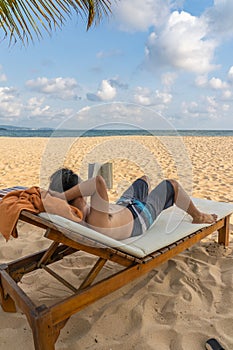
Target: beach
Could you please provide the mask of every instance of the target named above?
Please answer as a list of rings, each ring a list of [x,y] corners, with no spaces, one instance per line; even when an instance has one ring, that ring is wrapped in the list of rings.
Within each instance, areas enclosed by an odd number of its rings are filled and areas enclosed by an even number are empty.
[[[188,349],[203,350],[206,340],[213,337],[219,340],[225,349],[233,349],[233,332],[232,328],[233,316],[233,215],[231,221],[230,246],[225,248],[216,244],[217,234],[215,233],[152,271],[143,277],[100,300],[78,313],[73,315],[62,330],[56,345],[56,350],[83,350],[88,349],[97,350],[184,350]],[[150,177],[152,187],[165,178],[171,178],[179,180],[191,196],[225,202],[233,202],[233,137],[209,137],[187,136],[180,138],[169,136],[105,136],[101,137],[69,138],[0,137],[0,188],[15,186],[39,186],[47,189],[50,174],[59,167],[66,166],[80,173],[82,178],[86,179],[88,175],[88,164],[96,162],[111,162],[113,166],[113,188],[109,190],[109,199],[114,202],[133,180],[144,174]],[[44,238],[42,230],[21,222],[19,222],[19,237],[7,242],[0,236],[0,263],[4,263],[47,247],[50,242]],[[10,350],[17,346],[17,350],[33,350],[32,333],[25,316],[20,312],[11,314],[5,313],[0,308],[0,350]],[[42,270],[24,276],[20,284],[36,304],[50,304],[61,298],[67,291]],[[77,253],[63,259],[62,263],[56,267],[57,271],[71,282],[76,283],[83,277],[94,261],[92,257],[86,254]],[[114,270],[114,263],[106,267]]]

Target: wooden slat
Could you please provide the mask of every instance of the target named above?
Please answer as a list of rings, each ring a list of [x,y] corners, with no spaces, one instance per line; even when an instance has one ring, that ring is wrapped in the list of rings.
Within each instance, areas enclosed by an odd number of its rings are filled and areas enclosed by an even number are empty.
[[[100,258],[98,260],[85,279],[80,286],[79,289],[80,290],[85,288],[92,284],[92,283],[96,277],[102,269],[105,264],[107,261],[106,259]]]
[[[191,239],[195,238],[195,236],[199,236],[198,237],[197,241],[205,237],[211,233],[217,230],[220,230],[223,226],[224,228],[224,219],[221,219],[216,223],[212,225],[199,230],[175,242],[150,254],[150,255],[152,258],[156,258],[159,256],[158,255],[166,253],[167,251],[172,249],[175,248],[175,247],[183,244]],[[202,238],[200,238],[200,234],[201,236]]]
[[[133,265],[114,275],[109,277],[82,291],[77,295],[66,299],[66,300],[52,307],[51,310],[54,325],[55,324],[60,322],[64,319],[79,311],[83,308],[97,300],[120,288],[124,285],[148,272],[157,266],[163,263],[191,246],[206,236],[215,231],[217,227],[222,227],[222,219],[219,222],[200,231],[195,235],[192,234],[189,239],[169,250],[168,249],[163,253],[143,264],[139,264]]]
[[[156,251],[152,253],[149,255],[153,258],[156,258],[163,253],[160,251]]]
[[[88,238],[83,236],[82,235],[77,233],[75,241],[68,237],[71,235],[73,235],[73,231],[72,231],[57,224],[55,224],[48,220],[42,218],[35,214],[33,214],[24,210],[21,214],[20,219],[24,221],[43,228],[50,228],[53,232],[57,232],[58,236],[61,233],[62,236],[61,239],[64,239],[64,235],[70,242],[75,242],[79,244],[80,243],[84,248],[84,245],[95,248],[99,249],[100,248],[105,249],[109,254],[110,255],[117,255],[122,258],[131,262],[135,262],[140,263],[141,261],[140,259],[135,257],[135,256],[123,252],[119,250],[108,246],[104,244]],[[45,237],[48,239],[50,234],[45,234]]]
[[[77,289],[71,284],[66,280],[56,273],[56,272],[49,268],[45,265],[42,264],[41,266],[44,270],[50,274],[56,279],[64,285],[69,289],[73,291],[73,292],[77,292]]]
[[[68,238],[60,232],[51,229],[46,237],[55,241],[60,242],[64,244],[72,247],[76,249],[86,251],[86,252],[103,258],[121,264],[119,265],[127,266],[132,265],[133,262],[125,257],[117,254],[115,253],[117,252],[112,249],[107,249],[94,247],[85,245],[81,243],[79,243]]]
[[[165,247],[160,249],[161,254],[163,254],[167,252],[169,250],[168,247]]]
[[[29,212],[25,210],[23,210],[20,216],[20,220],[27,222],[35,226],[38,226],[47,229],[49,228],[54,231],[60,232],[63,234],[68,236],[74,234],[74,232],[49,220],[43,218],[35,214]],[[91,246],[96,246],[106,248],[107,246],[94,240],[88,238],[83,236],[82,235],[77,233],[76,238],[77,242],[84,243],[85,243]],[[47,237],[46,233],[44,237]]]
[[[153,260],[153,256],[152,255],[148,255],[144,258],[143,259],[143,263],[148,263],[152,258]]]
[[[172,249],[178,245],[178,244],[175,243],[177,242],[170,244],[168,247],[169,250]]]
[[[20,281],[23,275],[38,269],[38,263],[42,258],[47,251],[47,249],[45,249],[41,251],[24,257],[8,263],[8,272],[15,281]],[[50,264],[52,263],[60,260],[65,256],[72,254],[77,251],[77,250],[71,247],[68,247],[64,245],[60,245],[57,249],[55,253],[53,255],[49,260],[47,260],[46,264]]]
[[[177,241],[176,240],[175,244],[178,245],[184,241],[185,240],[181,239]]]
[[[138,277],[146,273],[155,267],[181,252],[191,246],[204,237],[223,226],[224,220],[220,220],[217,224],[211,226],[199,232],[195,235],[191,235],[189,239],[171,249],[167,249],[164,253],[159,255],[155,258],[150,260],[146,263],[133,265],[120,272],[101,281],[90,287],[86,288],[78,293],[77,295],[70,297],[50,308],[51,314],[52,314],[53,326],[62,322],[84,307],[110,293],[114,291]],[[8,293],[15,295],[16,292],[7,290]]]
[[[42,264],[46,264],[57,249],[60,243],[58,242],[53,242],[50,246],[46,251],[40,260],[37,265],[38,269],[41,265]]]

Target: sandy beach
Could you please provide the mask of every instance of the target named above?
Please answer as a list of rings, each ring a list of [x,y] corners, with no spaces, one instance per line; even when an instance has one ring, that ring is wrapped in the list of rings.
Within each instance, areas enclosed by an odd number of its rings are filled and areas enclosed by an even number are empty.
[[[205,341],[212,337],[218,339],[226,350],[233,350],[233,267],[233,217],[232,215],[230,245],[225,249],[216,243],[216,233],[155,269],[145,276],[102,299],[71,317],[61,333],[56,344],[56,350],[111,350],[205,350]],[[112,161],[113,167],[113,188],[109,190],[110,201],[114,201],[129,184],[139,176],[146,174],[151,178],[151,186],[155,185],[164,178],[173,178],[179,180],[191,196],[219,201],[233,202],[233,137],[201,137],[187,136],[180,139],[172,137],[135,136],[125,137],[72,138],[0,138],[0,187],[4,188],[18,185],[47,187],[50,174],[61,166],[65,165],[80,173],[83,179],[87,178],[88,163]],[[19,312],[14,314],[4,313],[0,308],[0,350],[11,350],[17,346],[17,350],[33,350],[33,341],[31,331],[25,316]],[[47,247],[49,243],[43,236],[43,231],[19,222],[19,238],[7,242],[0,236],[0,263],[4,263]],[[31,297],[36,304],[49,304],[61,298],[67,291],[43,271],[39,270],[22,278],[20,285]],[[81,279],[93,262],[93,258],[83,253],[77,266],[77,255],[67,256],[57,268],[64,278],[75,283]],[[113,264],[106,267],[110,270],[115,268]]]

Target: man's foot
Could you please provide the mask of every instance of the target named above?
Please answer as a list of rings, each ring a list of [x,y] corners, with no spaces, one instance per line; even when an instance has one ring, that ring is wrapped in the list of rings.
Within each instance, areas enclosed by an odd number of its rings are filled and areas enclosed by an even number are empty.
[[[197,216],[192,218],[194,219],[193,220],[192,223],[196,224],[205,223],[209,224],[214,223],[217,221],[217,215],[215,214],[208,214],[199,212],[201,213]]]

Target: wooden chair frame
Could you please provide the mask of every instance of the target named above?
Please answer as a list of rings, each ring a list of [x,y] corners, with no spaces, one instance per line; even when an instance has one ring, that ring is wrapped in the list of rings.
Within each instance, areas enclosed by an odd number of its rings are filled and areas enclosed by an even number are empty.
[[[115,249],[96,242],[77,234],[77,240],[73,240],[67,237],[72,232],[38,216],[25,211],[21,211],[20,220],[45,229],[45,237],[51,240],[52,242],[49,248],[0,266],[0,302],[4,311],[9,312],[16,312],[16,305],[26,316],[29,324],[32,330],[35,350],[54,350],[56,341],[61,330],[72,315],[99,299],[113,292],[139,277],[147,273],[154,268],[188,248],[213,232],[218,231],[218,243],[222,244],[226,247],[229,243],[229,230],[230,215],[218,221],[212,225],[191,234],[186,237],[143,258],[138,258]],[[19,286],[18,283],[24,275],[40,268],[44,269],[59,281],[72,291],[72,295],[58,302],[51,306],[42,305],[36,306],[33,302]],[[97,261],[81,284],[77,287],[72,285],[55,272],[48,266],[60,260],[64,257],[80,250],[91,254],[97,257]],[[120,272],[114,272],[108,277],[103,278],[95,282],[95,280],[103,268],[107,261],[111,261],[121,266]]]

